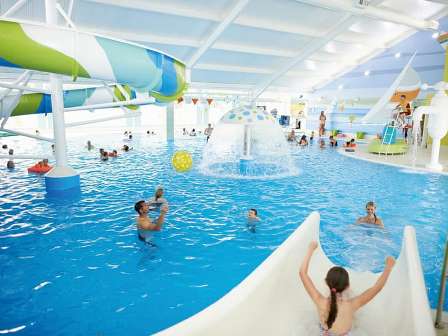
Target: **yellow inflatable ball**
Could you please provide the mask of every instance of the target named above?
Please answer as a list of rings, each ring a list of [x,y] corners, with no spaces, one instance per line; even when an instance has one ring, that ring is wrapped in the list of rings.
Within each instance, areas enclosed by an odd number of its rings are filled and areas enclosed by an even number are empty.
[[[174,169],[178,172],[185,172],[189,171],[192,167],[193,162],[191,154],[187,151],[182,150],[174,153],[172,157],[172,165]]]

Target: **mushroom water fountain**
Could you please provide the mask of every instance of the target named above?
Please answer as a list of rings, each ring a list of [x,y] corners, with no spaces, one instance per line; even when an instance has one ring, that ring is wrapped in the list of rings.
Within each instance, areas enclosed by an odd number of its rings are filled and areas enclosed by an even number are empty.
[[[216,126],[208,143],[204,149],[202,161],[199,168],[202,174],[219,177],[259,179],[272,178],[279,178],[296,175],[299,171],[295,165],[283,132],[281,128],[273,117],[268,112],[249,106],[241,106],[231,110],[224,115]]]

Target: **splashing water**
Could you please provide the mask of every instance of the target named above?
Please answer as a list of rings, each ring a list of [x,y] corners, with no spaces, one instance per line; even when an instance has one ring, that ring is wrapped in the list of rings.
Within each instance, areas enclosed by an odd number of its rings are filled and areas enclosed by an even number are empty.
[[[203,174],[212,176],[255,179],[278,178],[297,175],[299,171],[292,160],[286,140],[282,130],[275,120],[268,112],[249,107],[238,107],[225,114],[213,132],[209,142],[204,149],[202,162],[199,169]]]

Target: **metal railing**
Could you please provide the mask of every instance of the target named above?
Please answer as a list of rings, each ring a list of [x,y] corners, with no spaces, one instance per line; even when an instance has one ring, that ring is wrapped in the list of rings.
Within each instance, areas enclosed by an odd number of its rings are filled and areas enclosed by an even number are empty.
[[[443,329],[444,327],[442,320],[442,317],[444,302],[446,287],[446,282],[448,275],[448,239],[445,245],[445,251],[444,262],[442,266],[441,278],[440,285],[439,295],[435,322],[435,327],[439,329]]]

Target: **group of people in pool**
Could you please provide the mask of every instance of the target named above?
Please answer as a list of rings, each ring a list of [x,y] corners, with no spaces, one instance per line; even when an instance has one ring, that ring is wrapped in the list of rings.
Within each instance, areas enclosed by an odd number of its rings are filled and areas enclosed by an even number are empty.
[[[49,160],[45,158],[44,160],[39,161],[32,166],[28,168],[28,171],[31,172],[34,170],[36,172],[47,172],[53,167],[49,165]],[[8,150],[8,153],[11,157],[14,155],[14,149],[10,148],[8,149],[8,145],[7,144],[3,144],[1,149]],[[15,169],[15,164],[12,158],[7,161],[7,166],[6,164],[7,169],[11,169],[9,170]]]
[[[189,131],[185,128],[183,128],[182,131],[182,135],[187,136],[196,136],[199,134],[201,134],[201,131],[198,131],[198,133],[194,127],[191,131],[192,132],[187,132]],[[213,131],[213,128],[211,124],[209,123],[207,127],[204,131],[203,133],[206,137],[206,141],[208,142]]]
[[[11,159],[10,158],[7,162],[7,166],[6,164],[7,169],[13,169],[15,168],[15,164],[13,160]],[[7,144],[3,144],[2,147],[3,150],[8,150],[8,155],[11,155],[11,157],[14,153],[14,149],[10,148],[9,150]]]
[[[337,266],[331,268],[327,273],[325,281],[329,289],[329,296],[324,295],[317,289],[308,273],[310,261],[319,244],[315,241],[311,241],[299,271],[299,276],[306,291],[314,303],[318,311],[320,335],[325,336],[349,336],[351,331],[355,312],[372,300],[384,287],[395,264],[395,260],[390,256],[386,258],[384,270],[373,286],[367,289],[359,295],[352,298],[347,297],[346,292],[350,285],[349,274],[344,268]],[[160,231],[162,227],[169,208],[167,200],[163,196],[163,188],[158,186],[154,195],[148,202],[141,200],[135,203],[134,208],[138,215],[136,219],[138,238],[142,241],[151,244],[151,232]],[[366,204],[366,216],[359,217],[355,223],[361,224],[365,223],[384,227],[383,221],[376,214],[376,204],[371,201]],[[253,208],[248,211],[247,224],[249,231],[255,232],[256,223],[260,221],[257,210]],[[158,218],[153,221],[149,216],[149,211],[160,210]]]
[[[102,148],[99,149],[100,159],[103,161],[107,161],[110,157],[114,158],[118,157],[118,152],[115,148],[111,151],[106,151]],[[89,140],[88,139],[86,146],[87,150],[91,151],[95,148],[91,141]],[[122,146],[121,150],[125,152],[127,152],[133,148],[125,144],[125,145]],[[128,139],[132,140],[132,134],[130,134],[129,136],[128,134]]]
[[[287,137],[287,142],[296,142],[298,146],[305,147],[309,145],[309,144],[313,144],[315,134],[313,130],[310,136],[310,141],[308,141],[307,137],[304,133],[298,141],[298,139],[294,129],[292,129]],[[343,145],[346,151],[354,151],[356,144],[354,137],[348,141],[346,141]],[[337,147],[338,143],[337,139],[332,135],[330,135],[328,141],[330,147]],[[319,140],[319,148],[324,149],[326,145],[324,138],[320,137]]]
[[[303,284],[306,291],[315,305],[318,311],[320,335],[325,336],[349,336],[351,331],[355,312],[372,300],[384,287],[395,264],[394,258],[389,256],[386,258],[384,270],[373,286],[367,289],[359,295],[349,298],[346,294],[350,285],[349,274],[344,268],[337,266],[331,268],[327,273],[325,280],[329,290],[329,296],[324,295],[317,289],[308,273],[309,263],[318,245],[317,241],[312,241],[309,245],[307,252],[300,267],[299,276]],[[370,201],[366,204],[366,216],[359,217],[356,222],[358,224],[369,224],[384,228],[383,221],[376,214],[376,206],[374,202]]]

